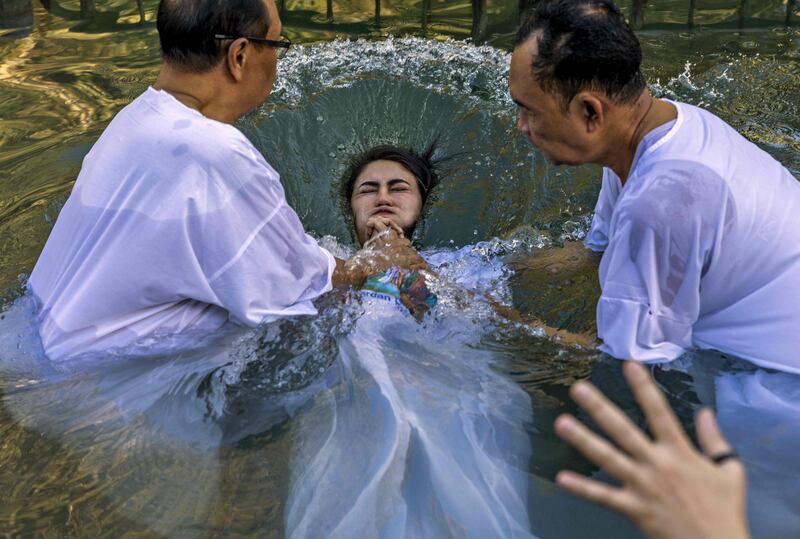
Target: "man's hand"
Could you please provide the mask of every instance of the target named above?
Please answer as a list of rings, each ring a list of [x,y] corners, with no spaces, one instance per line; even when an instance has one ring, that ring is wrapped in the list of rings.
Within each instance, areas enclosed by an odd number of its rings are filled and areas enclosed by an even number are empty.
[[[381,273],[392,267],[399,267],[413,269],[428,269],[427,265],[405,237],[401,227],[388,218],[380,216],[370,218],[367,222],[368,231],[370,238],[358,253],[346,261],[337,259],[337,265],[332,279],[334,287],[345,286],[360,287],[368,276]]]
[[[413,247],[410,241],[397,232],[395,227],[387,225],[379,232],[375,233],[359,252],[346,262],[345,268],[350,274],[361,276],[361,282],[368,276],[380,274],[393,267],[416,270],[429,270],[428,265]]]
[[[709,410],[702,410],[697,418],[697,434],[703,453],[693,447],[663,395],[642,365],[629,362],[624,367],[625,375],[637,401],[644,411],[654,438],[649,437],[629,420],[627,416],[589,382],[579,382],[572,387],[571,396],[595,420],[616,445],[595,434],[569,414],[556,419],[555,428],[558,435],[623,484],[618,488],[565,470],[558,474],[557,483],[571,493],[621,513],[633,521],[647,537],[662,539],[742,539],[748,537],[745,504],[745,470],[738,458],[731,458],[715,464],[711,458],[732,450],[719,431],[713,413]]]
[[[409,240],[400,234],[393,228],[387,228],[373,236],[351,260],[362,264],[366,267],[372,268],[370,275],[380,273],[390,268],[395,267],[406,269],[427,270],[429,266],[414,248]]]

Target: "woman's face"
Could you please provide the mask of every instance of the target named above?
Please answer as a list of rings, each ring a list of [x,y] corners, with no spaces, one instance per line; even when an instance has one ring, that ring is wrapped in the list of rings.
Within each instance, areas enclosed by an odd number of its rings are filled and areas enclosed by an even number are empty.
[[[406,168],[399,163],[387,160],[378,160],[370,163],[363,169],[355,181],[351,201],[351,206],[358,242],[363,245],[367,240],[367,223],[371,217],[382,217],[388,219],[401,227],[409,236],[420,216],[422,208],[422,198],[419,184],[416,177]]]

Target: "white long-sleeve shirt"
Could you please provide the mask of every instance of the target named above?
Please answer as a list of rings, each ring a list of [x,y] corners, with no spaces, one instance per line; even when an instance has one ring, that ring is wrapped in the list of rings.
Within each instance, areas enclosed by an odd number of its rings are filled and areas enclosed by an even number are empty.
[[[639,146],[626,184],[609,169],[604,170],[602,188],[586,246],[604,252],[600,268],[602,294],[597,307],[598,335],[603,341],[601,349],[616,357],[650,361],[670,361],[692,346],[715,349],[744,358],[765,367],[800,373],[800,183],[778,162],[711,113],[687,104],[675,103],[678,119],[649,133]]]
[[[151,88],[122,110],[114,119],[84,160],[82,170],[28,282],[41,305],[40,334],[47,355],[55,361],[84,353],[129,346],[146,337],[179,333],[188,329],[213,330],[230,320],[250,326],[282,316],[317,313],[311,300],[329,290],[336,260],[305,233],[296,213],[287,205],[278,175],[240,131],[230,125],[214,121],[180,103],[169,94]]]

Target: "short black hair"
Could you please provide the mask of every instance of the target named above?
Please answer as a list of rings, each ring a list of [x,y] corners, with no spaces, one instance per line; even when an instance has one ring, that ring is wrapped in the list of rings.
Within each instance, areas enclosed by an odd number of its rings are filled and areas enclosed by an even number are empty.
[[[610,0],[541,0],[518,29],[515,48],[533,38],[538,39],[538,53],[532,65],[534,76],[544,90],[558,94],[566,107],[581,90],[590,89],[601,90],[618,104],[629,104],[636,100],[646,86],[641,69],[642,53],[639,41],[626,22],[618,7]]]
[[[217,65],[225,56],[227,42],[214,38],[215,34],[235,36],[251,36],[262,37],[266,35],[270,24],[269,15],[263,0],[161,0],[158,7],[157,26],[164,61],[181,69],[194,72],[205,72]]]
[[[343,185],[343,195],[349,204],[351,200],[356,180],[366,166],[375,161],[386,160],[398,163],[411,172],[416,178],[420,187],[423,208],[431,191],[439,182],[437,167],[440,161],[433,158],[437,148],[437,142],[432,142],[421,154],[409,148],[403,148],[391,145],[381,145],[373,147],[356,157],[350,165],[349,172]]]

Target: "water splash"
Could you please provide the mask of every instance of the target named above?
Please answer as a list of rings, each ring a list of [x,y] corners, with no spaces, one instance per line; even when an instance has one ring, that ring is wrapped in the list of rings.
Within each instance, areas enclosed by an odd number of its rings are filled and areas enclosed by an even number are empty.
[[[333,88],[348,87],[358,80],[371,79],[401,79],[415,86],[439,93],[466,96],[482,105],[491,104],[494,112],[508,116],[513,114],[514,106],[508,94],[507,77],[510,61],[510,53],[488,46],[476,46],[467,42],[450,39],[439,41],[415,37],[396,38],[389,36],[385,41],[339,40],[316,45],[294,47],[281,62],[273,94],[265,110],[285,106],[295,106],[314,96]],[[318,121],[325,122],[324,117],[320,116]]]
[[[800,174],[800,102],[797,98],[800,85],[800,63],[788,61],[776,55],[736,53],[728,55],[707,67],[703,59],[696,62],[686,61],[683,72],[663,82],[658,78],[650,87],[654,95],[686,102],[706,108],[726,121],[746,137],[766,148],[796,175]]]

